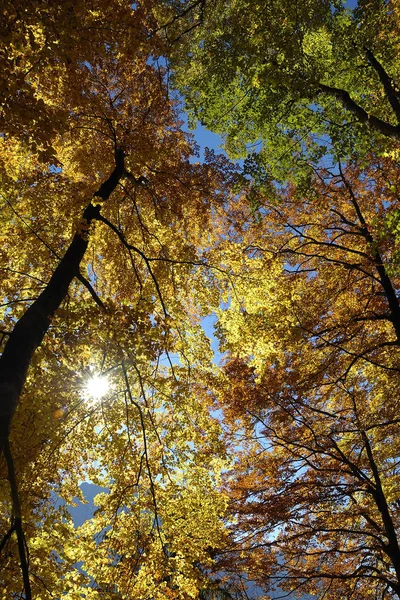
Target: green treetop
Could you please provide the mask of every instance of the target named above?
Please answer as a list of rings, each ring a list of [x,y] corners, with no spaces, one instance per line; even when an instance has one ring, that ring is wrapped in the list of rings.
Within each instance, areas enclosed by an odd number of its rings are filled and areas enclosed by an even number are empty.
[[[192,122],[198,119],[208,128],[225,136],[227,152],[236,157],[247,155],[257,149],[257,162],[267,166],[269,175],[282,180],[293,174],[294,164],[297,173],[304,172],[304,164],[320,160],[326,152],[344,158],[355,151],[362,156],[373,146],[386,147],[392,138],[400,138],[400,98],[395,81],[398,77],[399,10],[392,1],[361,0],[353,11],[336,0],[279,1],[275,0],[205,0],[201,2],[187,2],[186,10],[180,9],[181,18],[172,18],[166,30],[174,50],[175,82],[185,98]]]

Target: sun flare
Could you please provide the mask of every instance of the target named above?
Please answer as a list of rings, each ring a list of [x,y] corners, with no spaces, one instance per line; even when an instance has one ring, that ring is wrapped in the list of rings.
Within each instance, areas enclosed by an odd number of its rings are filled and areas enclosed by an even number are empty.
[[[87,382],[85,386],[85,393],[89,398],[94,400],[98,400],[107,394],[110,389],[110,383],[107,377],[103,375],[93,375]]]

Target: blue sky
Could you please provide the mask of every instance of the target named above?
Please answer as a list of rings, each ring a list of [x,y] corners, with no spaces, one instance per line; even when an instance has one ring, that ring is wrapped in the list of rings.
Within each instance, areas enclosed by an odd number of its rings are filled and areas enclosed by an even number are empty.
[[[196,129],[190,132],[195,136],[196,143],[200,146],[201,156],[203,156],[204,148],[207,147],[210,149],[215,150],[216,153],[223,153],[223,148],[221,147],[223,143],[222,138],[218,135],[208,130],[203,126],[198,122]]]

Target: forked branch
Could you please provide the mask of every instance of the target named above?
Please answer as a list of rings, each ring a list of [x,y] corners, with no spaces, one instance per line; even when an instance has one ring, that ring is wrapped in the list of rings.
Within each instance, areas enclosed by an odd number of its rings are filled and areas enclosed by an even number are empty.
[[[348,92],[343,89],[330,86],[320,83],[319,86],[320,91],[339,100],[343,106],[345,108],[355,115],[360,122],[369,125],[373,130],[377,131],[386,136],[391,137],[396,139],[400,139],[400,125],[393,125],[369,113],[353,100]]]

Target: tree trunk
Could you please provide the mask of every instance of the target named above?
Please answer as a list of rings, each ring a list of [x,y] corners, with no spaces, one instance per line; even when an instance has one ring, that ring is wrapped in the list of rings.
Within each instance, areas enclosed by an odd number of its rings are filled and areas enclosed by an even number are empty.
[[[3,450],[5,441],[8,437],[12,419],[18,404],[18,400],[27,376],[28,369],[35,351],[42,341],[50,325],[51,318],[66,296],[70,284],[79,271],[79,267],[88,246],[88,234],[85,228],[75,234],[66,252],[45,288],[16,324],[9,337],[0,360],[0,454]],[[108,199],[125,173],[123,152],[119,150],[116,154],[116,166],[109,177],[100,187],[83,213],[81,223],[86,227],[100,215],[101,206],[95,202],[95,198],[99,197],[104,201]]]

